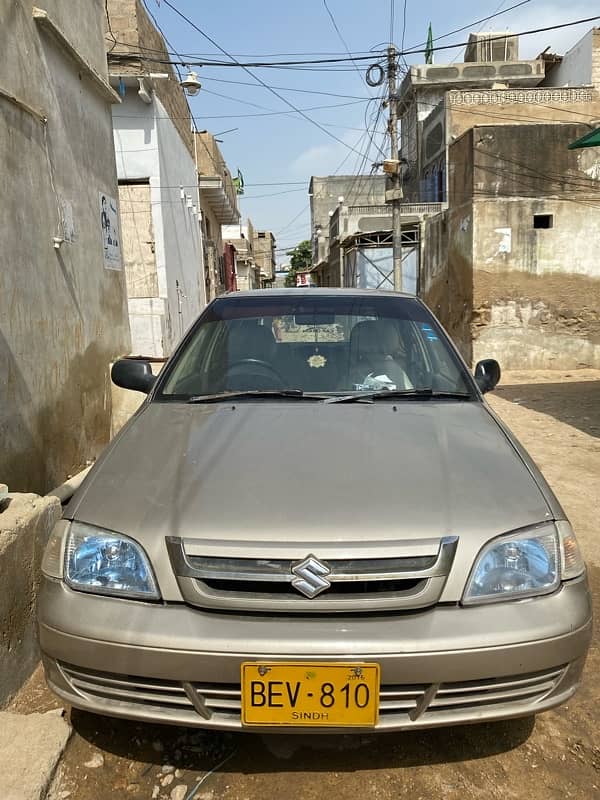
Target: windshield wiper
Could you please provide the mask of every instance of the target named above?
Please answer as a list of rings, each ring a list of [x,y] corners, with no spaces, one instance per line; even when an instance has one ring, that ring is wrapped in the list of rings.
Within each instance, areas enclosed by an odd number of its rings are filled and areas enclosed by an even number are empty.
[[[299,389],[282,389],[280,390],[250,390],[228,391],[219,393],[198,395],[192,396],[186,402],[191,404],[209,402],[217,402],[230,399],[249,397],[247,398],[288,398],[311,399],[323,400],[329,395],[323,395],[306,393]]]
[[[416,388],[418,389],[398,390],[383,389],[370,392],[362,392],[355,394],[327,398],[324,402],[329,403],[373,402],[378,399],[389,399],[434,398],[469,399],[473,396],[469,392],[447,391],[437,391],[430,388]]]

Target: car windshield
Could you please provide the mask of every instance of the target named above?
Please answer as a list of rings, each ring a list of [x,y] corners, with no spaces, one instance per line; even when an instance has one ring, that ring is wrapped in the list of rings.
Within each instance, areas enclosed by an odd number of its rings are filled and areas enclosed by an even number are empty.
[[[157,391],[157,398],[183,400],[236,392],[272,397],[279,391],[282,397],[300,397],[304,394],[335,395],[384,395],[386,391],[417,395],[415,390],[473,396],[472,384],[467,372],[432,315],[418,300],[404,297],[356,295],[307,295],[298,291],[283,295],[252,297],[227,297],[216,300],[202,315],[165,371]]]

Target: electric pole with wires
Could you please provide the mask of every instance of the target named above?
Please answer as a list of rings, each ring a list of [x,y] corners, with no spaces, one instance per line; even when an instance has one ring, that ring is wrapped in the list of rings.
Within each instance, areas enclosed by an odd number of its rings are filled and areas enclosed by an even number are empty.
[[[390,139],[390,159],[384,162],[384,172],[391,176],[391,188],[386,191],[386,202],[391,203],[392,209],[393,280],[395,291],[401,292],[403,288],[402,271],[401,213],[401,202],[403,195],[402,184],[401,161],[399,156],[398,135],[397,86],[397,53],[396,48],[392,43],[387,49],[388,104],[389,110],[388,128]]]

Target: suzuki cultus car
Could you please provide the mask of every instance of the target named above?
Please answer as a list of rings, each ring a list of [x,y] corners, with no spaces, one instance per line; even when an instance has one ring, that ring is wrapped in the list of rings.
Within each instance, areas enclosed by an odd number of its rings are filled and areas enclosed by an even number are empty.
[[[224,296],[210,303],[155,379],[148,363],[126,358],[113,365],[112,378],[117,385],[148,394],[140,409],[109,445],[67,507],[46,548],[39,614],[40,639],[48,684],[67,704],[99,714],[217,729],[389,731],[532,715],[567,701],[578,687],[591,633],[591,607],[583,560],[566,515],[532,460],[482,397],[501,377],[495,360],[480,361],[473,376],[430,311],[417,298],[371,290],[263,290]]]

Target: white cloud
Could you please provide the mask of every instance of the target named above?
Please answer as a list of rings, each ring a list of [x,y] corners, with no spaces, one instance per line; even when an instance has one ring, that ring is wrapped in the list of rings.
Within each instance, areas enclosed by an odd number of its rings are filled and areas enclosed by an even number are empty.
[[[292,175],[300,175],[304,177],[307,175],[326,175],[333,171],[347,150],[340,144],[333,142],[330,144],[312,146],[302,152],[292,161],[291,166]]]
[[[365,149],[365,142],[357,131],[346,131],[339,135],[341,142],[331,141],[318,145],[314,145],[301,152],[291,163],[290,167],[293,175],[300,175],[304,178],[308,175],[331,175],[339,168],[342,161],[346,159],[339,174],[348,173],[353,174],[356,170]],[[375,158],[376,149],[372,146],[370,155]],[[370,161],[368,161],[365,169],[368,173],[370,167]],[[336,136],[340,132],[336,130]]]

